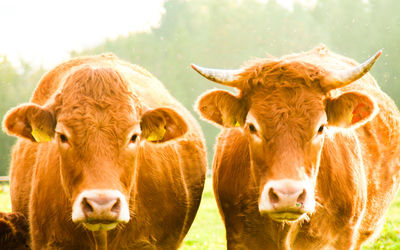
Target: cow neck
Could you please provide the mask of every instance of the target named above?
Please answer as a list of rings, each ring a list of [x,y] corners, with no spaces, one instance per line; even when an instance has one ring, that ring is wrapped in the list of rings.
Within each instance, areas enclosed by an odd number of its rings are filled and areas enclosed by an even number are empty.
[[[101,231],[94,231],[92,232],[95,242],[95,249],[98,250],[106,250],[108,249],[107,244],[107,231],[99,230]]]

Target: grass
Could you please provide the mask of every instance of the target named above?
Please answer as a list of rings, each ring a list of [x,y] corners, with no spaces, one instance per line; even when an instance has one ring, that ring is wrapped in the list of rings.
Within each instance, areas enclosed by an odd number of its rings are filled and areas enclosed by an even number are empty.
[[[1,184],[0,182],[0,211],[3,212],[10,212],[11,210],[11,206],[9,194],[9,186],[4,184]]]
[[[226,249],[225,232],[223,224],[221,220],[213,194],[212,189],[211,179],[208,177],[199,210],[195,220],[180,249],[183,250],[189,250],[193,249],[200,250],[211,249],[213,250]],[[387,214],[386,222],[377,240],[368,244],[363,247],[363,250],[376,250],[380,249],[391,250],[400,249],[400,192],[393,202]],[[11,211],[11,208],[9,198],[9,190],[8,185],[0,185],[0,211]]]
[[[207,178],[199,210],[193,223],[182,245],[181,249],[185,250],[194,249],[204,250],[207,249],[226,249],[225,230],[224,226],[219,214],[217,206],[212,189],[212,183],[211,178]]]

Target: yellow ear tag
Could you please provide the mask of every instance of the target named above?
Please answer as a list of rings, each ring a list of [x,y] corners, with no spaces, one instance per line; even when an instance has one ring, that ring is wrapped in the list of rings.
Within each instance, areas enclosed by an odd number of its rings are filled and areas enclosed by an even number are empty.
[[[349,124],[352,124],[354,114],[353,113],[350,115]]]
[[[39,129],[33,129],[31,133],[34,138],[37,142],[46,142],[51,141],[51,137],[46,133],[43,131]]]
[[[239,122],[237,121],[236,120],[235,127],[240,127],[241,126]]]
[[[152,131],[148,137],[147,138],[148,141],[159,141],[163,139],[166,131],[165,128],[159,128],[158,130]]]

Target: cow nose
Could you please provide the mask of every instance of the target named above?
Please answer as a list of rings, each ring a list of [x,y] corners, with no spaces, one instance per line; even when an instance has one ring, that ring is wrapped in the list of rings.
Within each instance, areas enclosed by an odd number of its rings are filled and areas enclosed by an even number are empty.
[[[313,211],[315,207],[315,202],[311,184],[307,182],[288,179],[281,180],[272,180],[266,183],[262,190],[259,201],[259,210],[260,214],[267,214],[275,220],[295,220],[299,218],[304,214]]]
[[[81,203],[81,207],[84,214],[86,218],[92,218],[103,217],[109,220],[115,220],[119,215],[121,208],[121,203],[120,198],[116,197],[98,196],[93,197],[83,197]]]
[[[78,195],[74,202],[72,210],[72,220],[76,223],[83,223],[84,226],[90,230],[94,231],[103,230],[110,230],[116,227],[117,223],[126,223],[130,220],[129,207],[125,197],[119,190],[99,189],[93,189],[91,190],[85,190]]]
[[[271,203],[275,208],[284,207],[299,207],[304,203],[306,196],[306,189],[301,187],[286,186],[283,186],[279,187],[270,187],[269,191],[268,192],[268,197]]]

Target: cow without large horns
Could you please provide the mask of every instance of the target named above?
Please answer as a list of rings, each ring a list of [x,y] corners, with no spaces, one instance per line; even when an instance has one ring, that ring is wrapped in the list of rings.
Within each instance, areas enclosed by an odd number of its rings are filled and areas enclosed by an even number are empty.
[[[11,192],[12,210],[23,214],[28,218],[33,249],[177,249],[192,223],[199,205],[205,178],[206,165],[204,139],[198,124],[186,109],[173,98],[159,81],[142,68],[120,60],[112,55],[108,54],[99,56],[78,58],[61,64],[49,72],[42,78],[29,103],[18,106],[7,113],[4,122],[4,129],[8,134],[18,136],[18,141],[13,150],[11,172]]]
[[[308,52],[276,58],[258,60],[239,70],[215,70],[192,65],[193,68],[208,79],[239,90],[237,95],[221,90],[209,91],[199,98],[197,108],[203,118],[224,128],[218,138],[213,167],[213,185],[220,213],[225,224],[228,249],[359,249],[363,243],[378,231],[383,222],[383,217],[399,187],[400,161],[400,118],[398,109],[392,100],[382,92],[371,75],[367,73],[381,53],[381,51],[360,65],[352,60],[333,53],[322,46]]]

